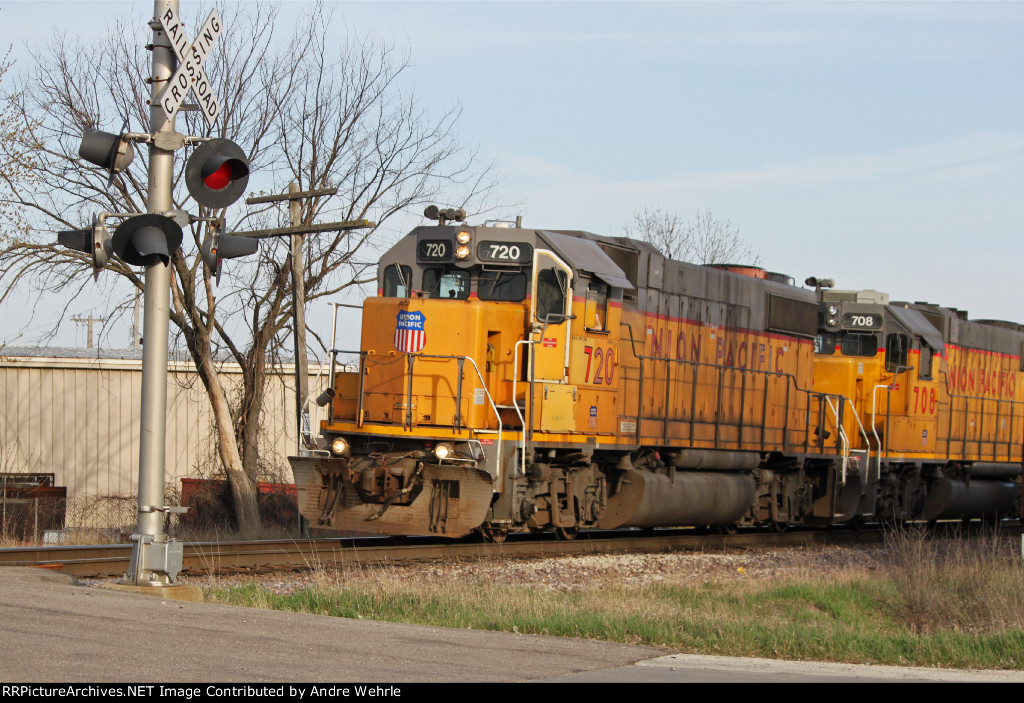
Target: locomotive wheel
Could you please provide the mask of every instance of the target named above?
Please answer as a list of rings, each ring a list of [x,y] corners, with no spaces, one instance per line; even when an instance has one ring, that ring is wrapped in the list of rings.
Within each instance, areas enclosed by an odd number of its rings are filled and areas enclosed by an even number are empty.
[[[772,522],[770,525],[770,530],[777,534],[786,533],[789,529],[789,524],[783,521],[779,521],[777,522]]]
[[[554,532],[557,539],[562,540],[574,540],[579,533],[579,527],[574,526],[572,527],[555,527]]]

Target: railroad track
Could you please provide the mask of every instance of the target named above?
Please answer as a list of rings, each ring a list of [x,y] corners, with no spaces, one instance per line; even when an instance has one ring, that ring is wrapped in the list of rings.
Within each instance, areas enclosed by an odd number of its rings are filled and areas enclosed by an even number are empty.
[[[182,573],[202,574],[244,570],[258,571],[352,564],[464,558],[523,557],[646,552],[779,546],[839,545],[880,542],[884,537],[882,531],[797,531],[781,534],[754,532],[726,536],[686,530],[639,534],[635,533],[589,533],[571,541],[560,541],[543,537],[525,536],[521,539],[511,538],[502,544],[410,538],[362,538],[185,543]],[[30,566],[56,569],[77,577],[98,578],[120,576],[127,573],[132,545],[85,545],[0,549],[0,566]]]

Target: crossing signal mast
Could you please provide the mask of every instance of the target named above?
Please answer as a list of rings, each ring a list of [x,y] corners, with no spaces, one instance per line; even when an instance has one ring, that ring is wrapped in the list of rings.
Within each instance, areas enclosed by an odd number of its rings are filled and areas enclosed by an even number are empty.
[[[222,259],[254,254],[259,241],[221,233],[223,218],[198,217],[174,208],[172,190],[175,152],[187,145],[197,146],[185,166],[185,182],[190,195],[202,208],[225,209],[243,195],[250,172],[248,156],[231,140],[184,136],[175,130],[175,117],[184,99],[191,91],[208,123],[213,126],[221,109],[202,65],[223,28],[218,13],[212,9],[195,40],[190,42],[178,15],[178,0],[154,0],[154,19],[149,22],[153,35],[149,133],[85,131],[79,151],[80,158],[109,172],[111,178],[128,168],[134,157],[134,144],[143,143],[149,146],[147,213],[100,213],[89,228],[58,232],[58,244],[89,254],[95,278],[115,256],[128,265],[145,267],[142,388],[138,518],[127,582],[141,586],[164,587],[172,585],[182,567],[182,543],[167,537],[163,527],[166,512],[185,512],[183,508],[164,505],[165,444],[170,272],[170,260],[183,241],[183,227],[196,222],[213,222],[212,234],[203,245],[200,253],[209,270],[219,278]],[[111,218],[122,219],[111,236],[106,220]]]
[[[175,116],[190,91],[209,125],[213,127],[221,108],[202,65],[223,29],[217,10],[212,10],[192,42],[178,16],[178,0],[154,0],[153,39],[148,47],[152,52],[150,133],[127,133],[127,123],[119,135],[92,129],[85,132],[78,155],[108,172],[111,178],[128,168],[134,157],[134,144],[148,144],[149,151],[147,213],[100,213],[90,228],[58,232],[58,243],[89,254],[95,277],[115,256],[128,265],[145,267],[142,387],[138,517],[127,581],[140,586],[165,587],[173,583],[182,567],[182,544],[164,535],[164,513],[185,512],[184,508],[164,505],[165,445],[168,327],[169,323],[170,260],[183,242],[183,227],[200,222],[208,222],[208,233],[199,250],[206,267],[219,283],[223,260],[255,254],[260,238],[286,236],[292,237],[292,273],[296,292],[297,375],[300,379],[299,412],[305,398],[304,329],[301,265],[301,236],[312,233],[375,227],[367,220],[299,226],[293,218],[292,227],[225,234],[223,217],[195,216],[174,208],[172,193],[175,152],[187,145],[196,147],[185,165],[185,184],[190,195],[201,208],[222,211],[244,194],[251,168],[244,150],[228,139],[185,136],[174,130]],[[247,201],[268,202],[323,194],[327,191],[310,191]],[[111,218],[121,219],[112,236],[105,221]]]

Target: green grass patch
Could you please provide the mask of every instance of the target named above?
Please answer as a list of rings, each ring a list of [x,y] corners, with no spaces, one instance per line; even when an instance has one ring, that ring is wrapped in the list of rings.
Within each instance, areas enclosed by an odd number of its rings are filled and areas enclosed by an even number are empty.
[[[664,646],[681,652],[809,660],[957,668],[1024,669],[1024,566],[998,551],[988,554],[982,574],[961,559],[954,564],[938,554],[916,554],[922,574],[896,549],[892,564],[877,575],[864,573],[721,581],[695,585],[664,583],[628,587],[593,584],[572,590],[553,590],[461,575],[439,586],[379,575],[346,581],[322,577],[312,586],[286,596],[272,593],[255,584],[210,590],[209,598],[220,602],[334,616],[438,626],[590,638],[625,643]]]

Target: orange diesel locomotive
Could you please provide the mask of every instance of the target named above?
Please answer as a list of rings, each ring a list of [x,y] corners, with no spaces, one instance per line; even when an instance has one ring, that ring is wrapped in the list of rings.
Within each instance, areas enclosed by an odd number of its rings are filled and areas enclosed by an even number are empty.
[[[495,540],[510,532],[552,529],[565,539],[588,527],[766,524],[827,524],[852,518],[864,483],[855,477],[861,468],[843,431],[844,415],[854,412],[849,400],[813,389],[814,340],[818,332],[818,297],[781,276],[756,277],[669,260],[645,243],[584,233],[450,223],[442,212],[436,225],[418,227],[380,259],[377,296],[364,303],[362,341],[354,371],[337,372],[328,416],[306,456],[291,457],[302,511],[312,526],[366,532],[460,536],[476,530]]]
[[[857,512],[862,518],[883,520],[995,518],[1000,515],[1019,515],[1022,448],[1024,441],[1024,389],[1020,382],[1024,344],[1024,327],[1015,323],[967,319],[965,312],[923,303],[890,302],[887,294],[872,291],[835,291],[821,290],[822,330],[816,341],[815,389],[850,398],[857,411],[843,419],[855,455],[863,461],[865,488]]]

